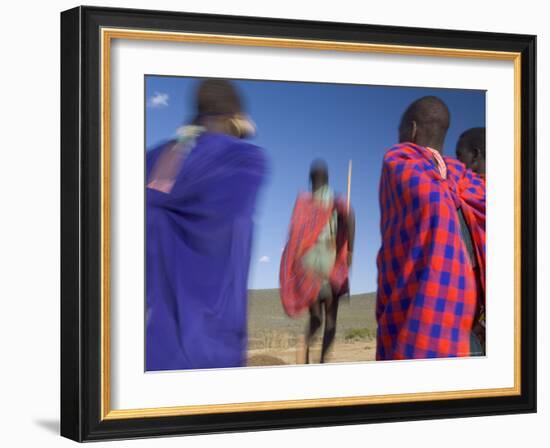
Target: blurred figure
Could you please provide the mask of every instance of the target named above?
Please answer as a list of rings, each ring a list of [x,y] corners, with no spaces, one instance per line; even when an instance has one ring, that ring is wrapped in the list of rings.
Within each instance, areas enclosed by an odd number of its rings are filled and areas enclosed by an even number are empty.
[[[461,134],[457,142],[456,151],[457,158],[468,168],[478,174],[485,184],[485,173],[486,131],[483,127],[469,129]],[[484,304],[486,300],[480,300],[479,305],[474,322],[471,339],[471,350],[473,354],[485,355],[485,334],[486,324]],[[467,249],[471,252],[471,248],[469,245]]]
[[[472,128],[462,133],[459,138],[456,148],[456,156],[465,166],[484,178],[485,176],[485,150],[486,132],[485,128],[480,127],[476,128]]]
[[[352,257],[355,228],[354,216],[344,200],[334,194],[328,183],[328,169],[325,162],[318,160],[313,163],[310,170],[311,193],[300,194],[296,202],[290,224],[289,239],[282,256],[280,271],[280,288],[283,307],[289,316],[294,317],[309,308],[310,318],[305,338],[305,362],[309,363],[309,349],[311,340],[322,325],[324,309],[325,324],[320,362],[325,362],[327,353],[333,342],[335,335],[339,298],[349,292],[348,275]]]
[[[378,323],[377,360],[468,356],[472,354],[470,339],[473,323],[480,301],[484,301],[485,275],[485,183],[458,160],[441,156],[450,120],[448,108],[438,97],[428,96],[413,102],[403,114],[399,129],[399,144],[388,150],[384,156],[380,186],[381,229],[382,243],[377,259],[378,279],[376,316]]]
[[[233,85],[227,81],[210,79],[200,83],[195,100],[197,114],[192,123],[178,130],[178,137],[147,152],[146,169],[147,186],[146,191],[146,370],[165,370],[232,367],[245,365],[247,337],[247,284],[253,229],[253,215],[257,194],[266,172],[266,160],[262,150],[241,140],[254,132],[254,125],[244,114],[240,97]]]

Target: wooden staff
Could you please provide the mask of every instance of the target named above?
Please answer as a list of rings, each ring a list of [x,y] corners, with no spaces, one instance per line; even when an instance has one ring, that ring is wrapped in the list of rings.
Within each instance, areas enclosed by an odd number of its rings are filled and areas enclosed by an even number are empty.
[[[352,160],[350,159],[348,163],[348,168],[347,191],[347,206],[348,220],[349,220],[350,209],[351,203],[350,205],[351,195],[351,188],[352,166]],[[348,293],[347,295],[348,301],[351,297],[351,293],[350,280],[348,276]],[[351,253],[349,245],[349,240],[348,242],[348,249],[349,253]],[[350,259],[348,254],[348,256],[348,263]]]
[[[348,165],[348,169],[347,188],[347,208],[348,214],[350,209],[351,190],[351,186],[352,166],[352,161],[350,158]]]

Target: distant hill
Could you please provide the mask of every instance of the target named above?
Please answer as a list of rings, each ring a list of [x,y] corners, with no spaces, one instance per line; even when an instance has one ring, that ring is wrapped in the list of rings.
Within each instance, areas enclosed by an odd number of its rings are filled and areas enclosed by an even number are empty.
[[[284,336],[290,341],[274,341],[273,344],[293,344],[296,338],[301,337],[304,333],[308,317],[307,311],[299,318],[291,318],[286,315],[282,307],[278,289],[263,289],[261,290],[249,290],[249,310],[248,323],[249,339],[251,347],[269,344],[266,340]],[[339,306],[336,338],[343,339],[348,334],[362,330],[371,334],[376,331],[375,310],[376,292],[352,295],[349,299],[343,297]]]
[[[280,301],[279,288],[274,288],[272,289],[252,289],[248,290],[249,300],[271,299],[275,299]],[[376,292],[371,292],[367,293],[356,294],[351,296],[350,300],[371,300],[375,301],[376,297]]]

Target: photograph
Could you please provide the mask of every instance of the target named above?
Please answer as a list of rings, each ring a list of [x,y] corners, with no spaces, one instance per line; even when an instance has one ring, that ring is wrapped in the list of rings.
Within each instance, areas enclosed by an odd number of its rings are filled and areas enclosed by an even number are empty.
[[[542,447],[550,437],[550,387],[540,387],[548,363],[550,306],[542,307],[550,296],[550,210],[549,140],[544,124],[550,113],[550,88],[540,91],[540,82],[550,75],[550,29],[544,2],[483,2],[468,0],[447,6],[441,1],[326,2],[214,0],[196,2],[93,0],[86,6],[67,0],[48,2],[4,2],[2,27],[4,136],[2,247],[2,309],[2,446],[47,448],[93,442],[95,447],[337,448],[345,443],[388,448]]]
[[[172,76],[149,74],[144,76],[145,164],[145,371],[230,368],[330,363],[355,363],[419,359],[485,356],[486,305],[485,301],[486,137],[486,90],[481,90]]]

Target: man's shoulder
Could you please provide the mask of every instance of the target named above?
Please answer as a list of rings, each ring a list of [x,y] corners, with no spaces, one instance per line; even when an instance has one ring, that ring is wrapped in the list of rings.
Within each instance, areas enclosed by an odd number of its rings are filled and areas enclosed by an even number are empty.
[[[443,156],[444,161],[448,168],[456,172],[457,173],[462,173],[466,172],[467,168],[466,167],[461,161],[453,157],[449,156]]]
[[[407,143],[400,143],[393,146],[386,151],[383,158],[383,168],[386,172],[400,174],[412,170],[419,171],[427,171],[434,167],[431,158],[431,157],[427,148],[411,143],[405,142]]]
[[[420,146],[413,143],[407,142],[399,143],[392,146],[385,152],[383,158],[384,162],[390,162],[398,160],[413,160],[417,159],[426,158],[426,148]]]
[[[248,141],[241,139],[233,137],[229,137],[229,147],[233,150],[238,150],[243,151],[260,156],[263,156],[265,152],[263,148]]]
[[[246,140],[235,137],[229,135],[221,134],[216,134],[216,137],[221,145],[228,153],[237,152],[242,156],[248,156],[253,158],[257,158],[264,159],[265,155],[265,151],[260,147]]]
[[[229,135],[218,133],[204,133],[198,141],[197,145],[208,149],[207,153],[212,157],[216,159],[220,162],[239,163],[246,165],[250,163],[257,165],[267,165],[267,158],[265,152],[262,148],[247,141]]]
[[[475,185],[485,185],[485,178],[477,173],[466,167],[466,165],[457,159],[449,156],[445,156],[444,159],[447,166],[448,171],[449,175],[453,176],[457,180],[461,180],[461,179],[469,181]]]
[[[214,145],[226,148],[235,149],[260,150],[261,148],[243,139],[238,138],[227,134],[207,132],[202,134],[198,143],[201,144],[205,144]]]

